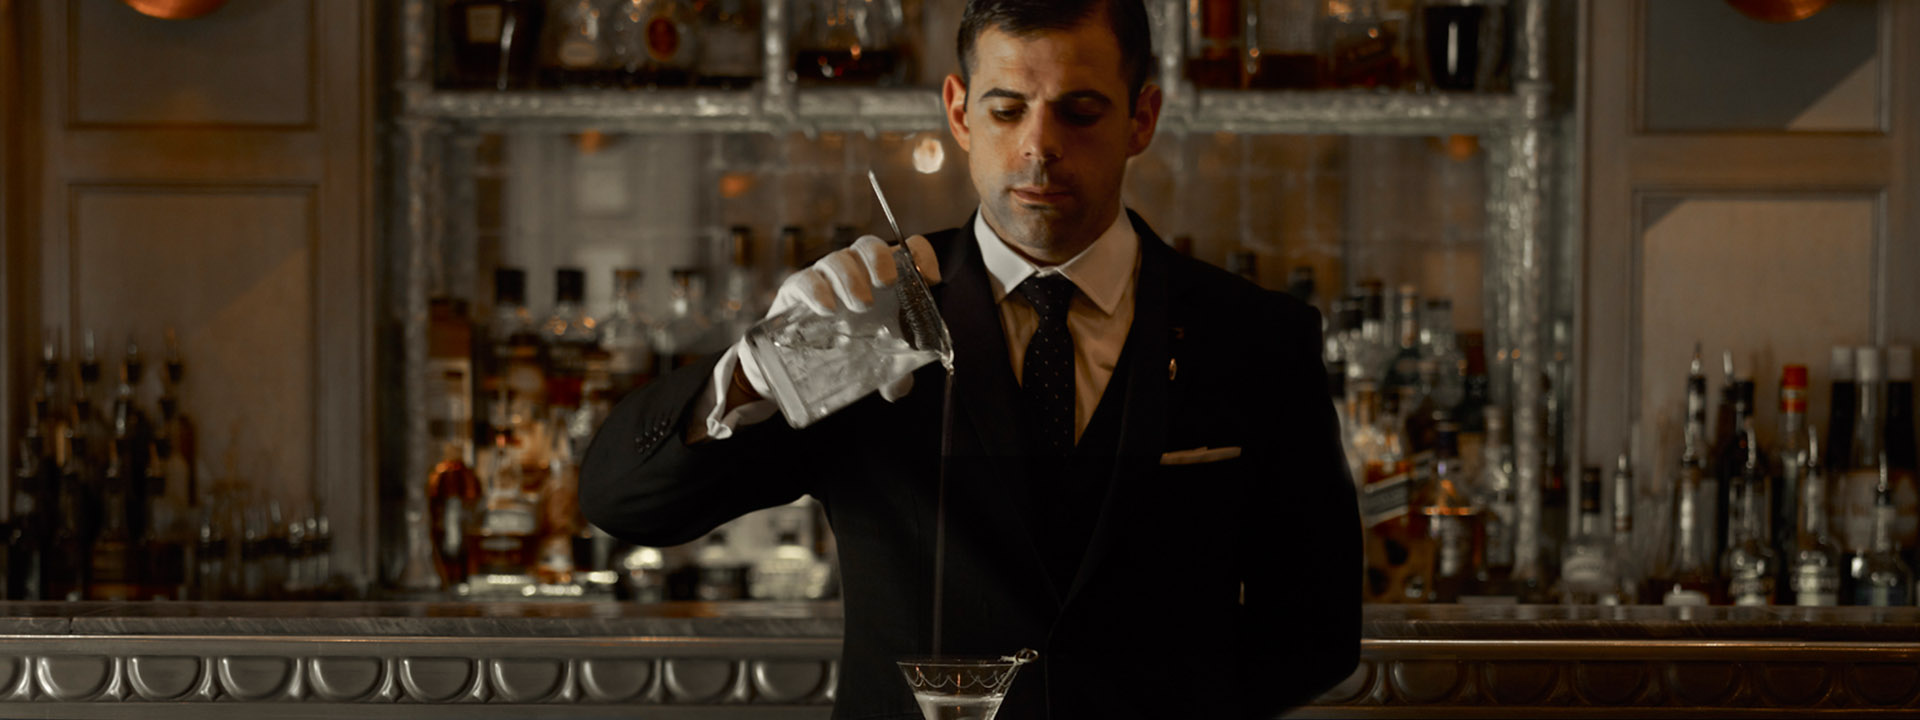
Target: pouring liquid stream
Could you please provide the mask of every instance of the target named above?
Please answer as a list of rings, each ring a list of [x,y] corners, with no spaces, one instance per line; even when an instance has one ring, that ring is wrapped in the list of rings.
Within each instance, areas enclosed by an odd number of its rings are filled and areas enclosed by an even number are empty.
[[[946,514],[945,509],[948,467],[951,463],[954,372],[953,360],[949,357],[941,360],[946,373],[942,408],[941,451],[936,503],[933,592],[932,603],[932,655],[936,658],[942,657],[942,646],[945,548],[946,540]]]

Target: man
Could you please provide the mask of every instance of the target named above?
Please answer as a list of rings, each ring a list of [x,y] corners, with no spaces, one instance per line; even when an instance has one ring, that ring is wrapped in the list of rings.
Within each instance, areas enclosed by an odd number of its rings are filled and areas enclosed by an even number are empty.
[[[1357,512],[1319,356],[1319,318],[1309,307],[1173,252],[1119,201],[1126,160],[1151,142],[1162,94],[1146,80],[1153,58],[1141,0],[970,0],[959,35],[962,75],[947,78],[944,91],[950,129],[964,150],[982,204],[971,224],[929,236],[944,281],[932,289],[955,346],[951,457],[945,462],[944,593],[933,600],[942,448],[943,370],[936,364],[801,431],[778,420],[755,368],[738,349],[652,383],[616,408],[586,456],[581,494],[591,520],[614,535],[650,545],[684,544],[734,516],[811,494],[825,505],[841,552],[846,632],[835,718],[920,717],[894,661],[933,653],[936,631],[947,654],[1000,656],[1033,647],[1041,659],[1021,670],[1002,709],[1002,718],[1267,717],[1311,699],[1348,675],[1357,663],[1361,554]],[[782,284],[783,306],[862,306],[896,271],[880,240],[867,238]]]

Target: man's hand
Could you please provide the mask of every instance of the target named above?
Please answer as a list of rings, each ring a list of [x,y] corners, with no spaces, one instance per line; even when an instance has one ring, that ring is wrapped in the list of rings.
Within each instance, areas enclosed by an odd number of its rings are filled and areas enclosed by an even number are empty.
[[[892,285],[899,278],[891,247],[878,237],[867,235],[859,238],[850,247],[828,254],[807,268],[793,274],[782,283],[768,312],[769,318],[800,305],[817,314],[826,315],[843,306],[855,312],[866,311],[874,302],[876,289]],[[763,373],[748,353],[742,351],[732,387],[728,390],[728,405],[734,406],[736,397],[746,402],[768,395],[771,391]],[[938,263],[926,239],[917,235],[905,240],[928,284],[939,282]],[[908,375],[878,391],[890,403],[904,396],[912,389],[912,376]]]

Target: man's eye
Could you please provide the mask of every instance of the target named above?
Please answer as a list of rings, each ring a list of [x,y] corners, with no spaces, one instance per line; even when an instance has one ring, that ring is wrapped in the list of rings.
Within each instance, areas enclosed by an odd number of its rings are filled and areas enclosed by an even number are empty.
[[[1021,115],[1022,108],[993,108],[988,111],[994,119],[1002,121],[1010,121],[1016,119]]]
[[[1063,119],[1071,124],[1079,126],[1090,126],[1096,124],[1101,118],[1101,114],[1096,112],[1092,113],[1084,112],[1069,112],[1063,114]]]

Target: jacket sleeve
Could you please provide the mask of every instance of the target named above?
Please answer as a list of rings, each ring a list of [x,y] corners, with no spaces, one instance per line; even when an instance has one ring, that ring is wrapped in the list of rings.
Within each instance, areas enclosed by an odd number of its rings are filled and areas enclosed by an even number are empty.
[[[1268,333],[1263,354],[1272,373],[1257,380],[1261,397],[1275,403],[1261,430],[1276,434],[1255,467],[1264,479],[1240,524],[1244,594],[1241,687],[1250,691],[1243,700],[1248,717],[1271,718],[1286,710],[1309,702],[1348,677],[1358,664],[1361,620],[1362,539],[1357,502],[1340,439],[1340,428],[1326,384],[1318,313],[1301,303],[1275,298],[1279,332]]]
[[[687,423],[703,421],[692,416],[698,395],[709,390],[709,380],[719,354],[661,377],[623,399],[599,428],[582,461],[579,496],[586,519],[613,536],[645,546],[671,546],[693,541],[722,523],[748,512],[790,502],[811,491],[814,463],[785,422],[773,419],[740,429],[728,439],[687,444]]]

